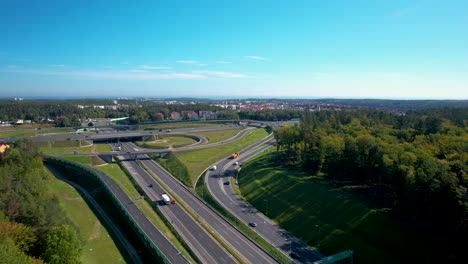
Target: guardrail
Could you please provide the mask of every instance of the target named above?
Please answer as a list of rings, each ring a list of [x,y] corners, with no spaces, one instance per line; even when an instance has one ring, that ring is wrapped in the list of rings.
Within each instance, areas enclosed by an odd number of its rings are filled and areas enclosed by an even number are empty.
[[[154,255],[160,258],[164,263],[171,264],[169,260],[162,252],[158,247],[149,237],[142,229],[135,220],[115,194],[103,179],[102,176],[108,177],[106,174],[100,171],[82,164],[72,161],[51,156],[44,156],[44,162],[66,167],[73,169],[85,174],[90,177],[94,180],[98,182],[105,191],[108,194],[112,201],[123,214],[127,221],[146,247],[148,247],[152,253]]]

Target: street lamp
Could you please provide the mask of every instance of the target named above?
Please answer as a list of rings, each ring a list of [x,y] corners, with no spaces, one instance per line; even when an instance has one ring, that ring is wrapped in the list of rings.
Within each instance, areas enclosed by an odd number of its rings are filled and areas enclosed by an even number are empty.
[[[318,240],[317,247],[320,247],[320,225],[318,224],[314,225],[318,228]]]

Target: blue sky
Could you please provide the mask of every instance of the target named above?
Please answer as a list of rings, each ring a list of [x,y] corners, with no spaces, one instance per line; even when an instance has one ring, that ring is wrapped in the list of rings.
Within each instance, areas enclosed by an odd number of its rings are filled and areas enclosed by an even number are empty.
[[[174,96],[323,97],[391,98],[443,98],[468,99],[468,0],[355,0],[300,1],[226,0],[209,1],[205,0],[95,1],[47,1],[0,0],[0,97],[53,96],[95,97],[100,96],[139,96],[162,97]]]

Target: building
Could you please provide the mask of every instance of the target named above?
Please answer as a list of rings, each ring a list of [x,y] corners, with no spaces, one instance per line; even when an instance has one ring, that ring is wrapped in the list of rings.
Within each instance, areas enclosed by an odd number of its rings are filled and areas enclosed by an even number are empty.
[[[199,117],[197,113],[193,111],[192,111],[188,113],[187,112],[186,117],[189,119],[198,119]]]
[[[211,119],[216,119],[218,117],[218,113],[211,111],[199,111],[199,116],[200,118]]]
[[[177,120],[181,118],[181,116],[179,112],[173,112],[171,113],[171,117],[173,120]]]
[[[160,112],[156,113],[156,115],[161,117],[161,120],[164,120],[164,114]]]

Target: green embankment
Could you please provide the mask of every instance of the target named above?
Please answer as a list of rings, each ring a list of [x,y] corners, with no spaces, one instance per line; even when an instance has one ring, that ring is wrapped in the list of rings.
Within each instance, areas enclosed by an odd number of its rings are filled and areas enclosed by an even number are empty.
[[[40,134],[54,133],[58,133],[73,132],[74,130],[70,128],[58,128],[56,129],[50,129],[30,130],[16,130],[10,131],[0,132],[0,137],[27,137],[34,136]]]
[[[345,250],[351,249],[355,251],[355,263],[430,263],[430,254],[423,254],[428,252],[427,235],[419,233],[393,215],[389,209],[381,208],[375,208],[348,192],[333,186],[326,180],[303,173],[276,167],[271,160],[274,154],[270,151],[245,164],[239,174],[240,189],[244,198],[255,207],[286,229],[310,245],[317,247],[327,256]]]
[[[243,128],[235,128],[237,129],[219,130],[212,131],[198,132],[194,132],[190,134],[193,134],[203,136],[207,138],[208,140],[209,141],[205,144],[209,144],[224,141],[233,137],[239,133],[242,129]]]
[[[185,136],[174,135],[172,136],[158,136],[160,137],[152,136],[149,140],[145,141],[141,141],[135,142],[137,146],[144,148],[162,149],[183,147],[184,146],[190,145],[196,143],[198,139],[196,141],[193,137]]]
[[[104,226],[102,225],[86,202],[82,199],[80,195],[73,187],[62,181],[52,176],[50,187],[52,192],[57,196],[60,203],[72,221],[79,229],[84,243],[81,258],[82,264],[125,263],[125,260],[119,251],[117,247]]]
[[[257,129],[247,133],[244,137],[235,142],[216,147],[194,150],[175,152],[173,156],[170,155],[158,161],[170,171],[178,170],[175,168],[171,168],[171,164],[178,166],[181,164],[185,165],[188,171],[189,178],[187,178],[183,175],[173,174],[189,187],[193,187],[198,176],[210,165],[224,158],[228,157],[233,153],[240,150],[260,140],[268,135],[264,129]],[[172,162],[167,160],[175,156],[180,162]]]

